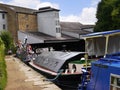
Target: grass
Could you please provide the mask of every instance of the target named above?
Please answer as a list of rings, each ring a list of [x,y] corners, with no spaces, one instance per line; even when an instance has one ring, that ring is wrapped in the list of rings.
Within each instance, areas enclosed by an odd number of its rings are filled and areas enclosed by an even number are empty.
[[[5,86],[6,86],[7,78],[6,66],[5,61],[0,61],[0,90],[4,90]]]

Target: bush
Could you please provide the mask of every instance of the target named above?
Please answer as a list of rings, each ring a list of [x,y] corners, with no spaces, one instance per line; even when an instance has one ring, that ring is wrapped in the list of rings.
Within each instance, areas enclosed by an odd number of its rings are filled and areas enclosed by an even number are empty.
[[[8,54],[8,51],[11,50],[13,51],[11,52],[15,52],[15,47],[12,36],[10,33],[11,32],[6,31],[2,31],[0,35],[1,38],[4,43],[5,47],[5,53]]]
[[[0,90],[4,90],[5,86],[6,86],[7,78],[6,66],[5,61],[5,56],[4,51],[5,49],[4,44],[1,38],[0,39]]]

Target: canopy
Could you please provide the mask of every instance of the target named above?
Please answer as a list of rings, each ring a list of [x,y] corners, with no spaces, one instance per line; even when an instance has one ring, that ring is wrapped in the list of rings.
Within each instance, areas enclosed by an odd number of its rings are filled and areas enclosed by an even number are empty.
[[[83,55],[86,53],[84,52],[67,52],[57,51],[53,51],[47,52],[49,51],[45,52],[42,52],[36,59],[35,61],[34,59],[34,62],[35,64],[47,69],[52,70],[50,71],[58,72],[62,66],[63,66],[65,62],[69,60],[69,61],[73,60],[74,57],[74,60],[76,56],[77,57],[79,55]],[[81,58],[80,56],[79,59]]]
[[[110,31],[100,32],[94,33],[83,35],[84,40],[85,38],[86,46],[86,50],[88,53],[88,55],[103,56],[107,54],[110,54],[115,53],[120,51],[120,30],[114,30]]]

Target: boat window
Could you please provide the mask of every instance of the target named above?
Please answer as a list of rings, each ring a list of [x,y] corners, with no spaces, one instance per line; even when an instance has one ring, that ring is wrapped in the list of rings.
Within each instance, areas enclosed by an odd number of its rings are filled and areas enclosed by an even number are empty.
[[[120,90],[120,75],[112,74],[111,73],[110,80],[110,90]]]
[[[117,78],[117,86],[120,86],[120,78]]]

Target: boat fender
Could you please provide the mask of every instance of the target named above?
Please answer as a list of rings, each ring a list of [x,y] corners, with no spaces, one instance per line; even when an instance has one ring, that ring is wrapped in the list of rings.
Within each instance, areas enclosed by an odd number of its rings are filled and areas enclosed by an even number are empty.
[[[67,74],[69,70],[67,69],[65,69],[65,74]]]

